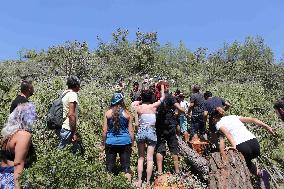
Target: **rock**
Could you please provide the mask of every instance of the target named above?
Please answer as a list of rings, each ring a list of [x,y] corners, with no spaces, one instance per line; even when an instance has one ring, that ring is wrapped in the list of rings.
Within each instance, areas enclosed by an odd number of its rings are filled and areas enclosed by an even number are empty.
[[[175,176],[169,173],[165,173],[167,174],[160,175],[154,182],[154,189],[186,189],[186,188],[183,182]]]
[[[212,153],[210,156],[209,165],[210,172],[209,175],[209,188],[212,189],[253,189],[253,187],[251,181],[251,175],[246,165],[245,160],[242,154],[239,152],[234,151],[230,150],[229,152],[228,150],[227,156],[225,161],[223,161],[219,152]]]

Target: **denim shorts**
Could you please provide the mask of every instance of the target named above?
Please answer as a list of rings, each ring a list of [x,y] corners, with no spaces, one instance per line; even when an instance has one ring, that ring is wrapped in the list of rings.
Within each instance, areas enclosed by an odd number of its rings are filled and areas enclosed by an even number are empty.
[[[7,189],[14,189],[15,185],[14,187],[14,166],[12,166],[4,167],[0,166],[0,188]]]
[[[137,144],[138,143],[147,143],[149,145],[156,145],[157,141],[157,139],[156,130],[154,126],[139,126],[138,131],[136,137]]]
[[[179,118],[179,123],[181,130],[182,134],[183,133],[188,131],[188,124],[187,119],[185,115],[181,115]]]

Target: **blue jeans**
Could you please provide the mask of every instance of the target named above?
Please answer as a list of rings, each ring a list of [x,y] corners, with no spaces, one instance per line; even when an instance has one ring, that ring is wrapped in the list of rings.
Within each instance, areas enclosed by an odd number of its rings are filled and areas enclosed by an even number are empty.
[[[73,134],[71,130],[69,130],[62,128],[60,131],[59,135],[60,139],[60,141],[58,147],[60,149],[62,149],[66,147],[66,145],[70,144],[74,144],[73,145],[71,149],[72,153],[74,154],[79,151],[80,151],[80,147],[81,148],[79,143],[77,142],[79,141],[73,142],[72,141]]]
[[[198,134],[198,133],[202,135],[206,134],[205,133],[205,125],[204,118],[203,114],[193,114],[191,118],[191,135]]]

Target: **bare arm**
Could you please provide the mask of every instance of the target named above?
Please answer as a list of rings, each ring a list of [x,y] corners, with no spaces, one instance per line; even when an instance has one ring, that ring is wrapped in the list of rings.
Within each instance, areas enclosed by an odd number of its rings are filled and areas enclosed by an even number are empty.
[[[69,124],[71,131],[76,132],[76,125],[77,121],[76,114],[76,110],[77,102],[70,102],[69,105],[68,117],[69,119]]]
[[[252,123],[256,124],[256,125],[261,127],[265,129],[274,136],[275,134],[274,129],[269,126],[263,122],[261,121],[256,118],[246,117],[241,117],[239,118],[241,122],[246,123]]]
[[[185,111],[185,109],[181,107],[179,103],[175,103],[174,105],[177,110],[182,113],[186,112]]]
[[[105,113],[104,117],[102,131],[102,146],[105,146],[106,139],[107,129],[108,128],[107,123],[107,117]]]
[[[194,106],[194,103],[192,102],[190,102],[190,105],[188,111],[188,115],[190,115]]]
[[[233,147],[234,148],[236,148],[236,144],[235,140],[231,134],[228,130],[229,129],[226,129],[223,125],[222,127],[221,125],[220,130],[226,137],[229,141]]]
[[[31,137],[32,137],[31,133],[24,131],[19,131],[17,134],[18,139],[17,140],[15,146],[15,150],[14,169],[14,173],[15,187],[16,189],[20,189],[20,185],[18,180],[24,168],[24,166],[27,154],[28,154],[29,148],[31,144]]]
[[[160,105],[163,100],[164,102],[165,96],[164,89],[164,85],[161,85],[161,96],[160,100],[154,103],[153,102],[153,107],[156,108]]]
[[[131,138],[132,144],[133,146],[134,142],[134,133],[132,123],[133,118],[132,115],[129,114],[129,115],[128,130]]]

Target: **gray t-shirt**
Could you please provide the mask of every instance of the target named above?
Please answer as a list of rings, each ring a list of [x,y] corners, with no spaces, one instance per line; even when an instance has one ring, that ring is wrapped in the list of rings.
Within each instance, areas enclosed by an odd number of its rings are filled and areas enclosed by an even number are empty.
[[[190,99],[190,103],[194,103],[193,110],[192,108],[192,113],[193,115],[200,114],[204,112],[204,107],[205,101],[204,97],[202,93],[195,93],[191,95]]]

